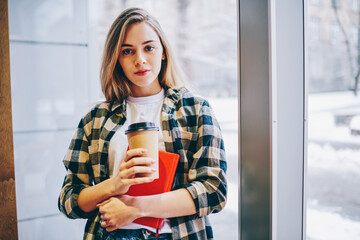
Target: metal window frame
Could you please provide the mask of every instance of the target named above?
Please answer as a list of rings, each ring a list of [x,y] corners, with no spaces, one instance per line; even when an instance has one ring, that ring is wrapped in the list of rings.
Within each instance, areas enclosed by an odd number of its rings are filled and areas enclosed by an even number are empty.
[[[238,0],[239,58],[239,154],[240,158],[239,169],[239,235],[241,240],[274,239],[278,240],[297,239],[305,239],[305,194],[306,120],[306,100],[304,34],[304,0]]]

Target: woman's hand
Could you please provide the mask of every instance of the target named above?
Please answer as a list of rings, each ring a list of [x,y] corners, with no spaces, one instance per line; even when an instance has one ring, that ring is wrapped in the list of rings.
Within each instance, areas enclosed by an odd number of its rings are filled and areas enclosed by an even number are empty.
[[[97,184],[83,189],[79,194],[78,203],[79,207],[85,212],[91,212],[97,208],[97,204],[113,196],[121,195],[126,193],[131,185],[151,182],[154,179],[147,177],[137,177],[138,174],[150,173],[156,171],[149,166],[155,161],[153,159],[145,157],[146,149],[134,149],[128,151],[123,162],[120,166],[119,172],[114,173],[113,177]]]
[[[119,198],[117,197],[112,197],[97,205],[99,209],[101,221],[101,226],[107,230],[108,232],[113,231],[132,222],[136,219],[142,216],[140,212],[136,207],[125,204],[125,203],[119,199],[126,196],[127,201],[131,201],[131,197],[125,195]]]
[[[146,183],[153,181],[155,179],[148,177],[139,177],[139,175],[148,173],[152,173],[157,171],[153,168],[149,166],[156,162],[155,160],[144,156],[147,150],[145,149],[138,148],[136,149],[132,149],[127,151],[125,158],[121,164],[118,172],[111,178],[113,189],[113,195],[121,195],[126,193],[131,185],[137,184]]]

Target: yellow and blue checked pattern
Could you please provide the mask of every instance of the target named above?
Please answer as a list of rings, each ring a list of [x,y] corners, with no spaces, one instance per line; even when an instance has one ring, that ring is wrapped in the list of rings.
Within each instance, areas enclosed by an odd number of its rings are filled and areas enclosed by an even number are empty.
[[[213,239],[213,233],[207,215],[218,212],[224,208],[226,201],[227,187],[225,174],[226,170],[225,151],[220,128],[215,118],[213,111],[206,100],[191,93],[185,88],[174,89],[170,88],[166,90],[161,118],[162,128],[166,151],[179,154],[180,158],[172,189],[184,188],[188,190],[194,201],[198,213],[191,216],[178,217],[170,219],[172,230],[173,240],[196,240]],[[126,104],[124,99],[122,102],[112,103],[101,103],[95,106],[80,122],[63,161],[67,172],[59,198],[58,204],[60,211],[70,218],[88,218],[85,230],[84,239],[90,240],[101,239],[100,219],[97,209],[89,213],[83,212],[78,206],[77,201],[79,193],[82,189],[99,183],[110,177],[107,161],[110,140],[117,130],[125,121]]]

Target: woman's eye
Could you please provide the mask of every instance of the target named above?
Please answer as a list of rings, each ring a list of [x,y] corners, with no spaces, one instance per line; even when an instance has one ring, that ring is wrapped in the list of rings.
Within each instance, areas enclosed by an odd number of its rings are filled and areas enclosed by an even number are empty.
[[[145,49],[147,51],[153,51],[155,48],[152,46],[146,46]]]
[[[123,55],[128,55],[132,53],[132,50],[130,49],[124,49],[122,52]]]

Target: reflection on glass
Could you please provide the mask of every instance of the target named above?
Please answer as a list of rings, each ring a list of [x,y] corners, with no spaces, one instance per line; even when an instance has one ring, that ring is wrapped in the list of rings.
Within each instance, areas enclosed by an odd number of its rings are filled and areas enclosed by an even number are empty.
[[[348,240],[359,239],[360,233],[360,128],[360,98],[358,90],[358,81],[360,73],[360,43],[358,37],[360,33],[359,5],[358,0],[338,1],[318,0],[319,4],[311,4],[315,1],[310,1],[307,7],[308,31],[307,51],[308,71],[308,144],[307,195],[307,240],[333,240],[337,239]],[[317,21],[319,30],[314,31]]]

